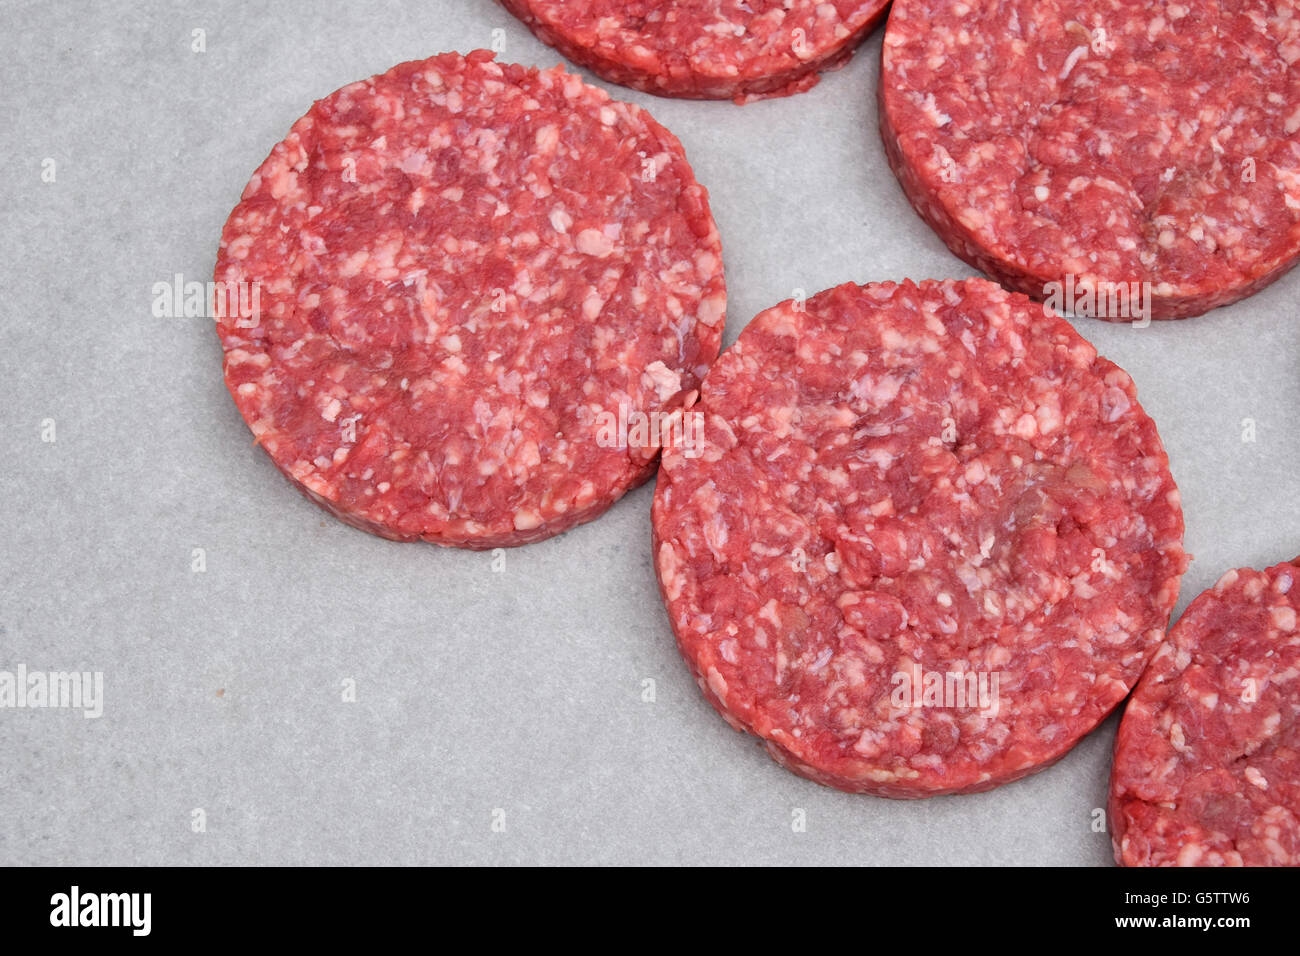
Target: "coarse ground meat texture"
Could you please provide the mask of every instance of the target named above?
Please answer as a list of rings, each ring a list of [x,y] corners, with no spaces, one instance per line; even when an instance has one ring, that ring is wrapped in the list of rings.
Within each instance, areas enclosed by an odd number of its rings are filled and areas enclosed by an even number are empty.
[[[958,256],[1009,286],[1038,298],[1051,297],[1050,284],[1150,283],[1151,316],[1141,316],[1114,298],[1093,313],[1112,320],[1191,317],[1252,294],[1282,275],[1300,255],[1300,20],[1294,0],[1098,1],[1082,5],[1055,0],[895,0],[884,39],[880,119],[887,155],[911,203]]]
[[[1185,563],[1180,498],[1153,422],[1139,406],[1132,381],[1061,319],[983,279],[838,286],[800,304],[791,300],[759,314],[709,372],[693,414],[703,415],[703,439],[666,448],[653,507],[654,548],[661,590],[681,652],[707,698],[733,726],[760,736],[773,757],[795,772],[839,789],[903,798],[985,790],[1029,774],[1062,756],[1125,697],[1164,635]],[[972,681],[984,684],[984,696],[962,698],[957,682]],[[936,674],[945,693],[921,693]]]
[[[694,400],[699,380],[719,351],[725,304],[720,244],[703,188],[696,182],[678,140],[640,108],[614,100],[558,68],[543,72],[495,62],[480,51],[403,64],[316,102],[254,174],[225,227],[215,273],[218,283],[256,283],[262,301],[256,323],[234,316],[219,322],[228,388],[258,442],[282,471],[316,502],[356,527],[393,539],[485,548],[537,541],[592,518],[652,473],[658,448],[602,441],[601,416],[669,414]]]
[[[739,102],[798,93],[815,86],[821,72],[842,67],[857,46],[883,18],[889,0],[587,0],[502,0],[502,4],[544,41],[572,61],[586,67],[608,81],[662,96],[705,99],[734,99]]]
[[[1232,570],[1190,604],[1151,663],[1126,708],[1117,738],[1111,784],[1110,819],[1117,861],[1127,866],[1192,865],[1299,865],[1300,859],[1300,630],[1296,625],[1300,604],[1300,559],[1262,571],[1248,569]]]

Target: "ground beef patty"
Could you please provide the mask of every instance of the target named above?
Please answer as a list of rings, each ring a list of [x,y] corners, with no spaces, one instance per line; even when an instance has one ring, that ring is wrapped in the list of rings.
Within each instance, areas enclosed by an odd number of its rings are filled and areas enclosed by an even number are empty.
[[[985,280],[841,285],[800,304],[790,300],[758,315],[707,375],[694,413],[703,416],[702,440],[666,449],[652,510],[660,588],[681,650],[709,701],[736,727],[761,736],[774,758],[799,774],[841,789],[901,798],[983,790],[1028,774],[1060,757],[1124,698],[1162,638],[1185,565],[1179,497],[1154,425],[1138,404],[1132,381],[1059,318]]]
[[[888,0],[589,0],[502,0],[503,5],[524,22],[538,37],[572,60],[610,81],[658,95],[691,98],[744,100],[799,93],[816,85],[819,72],[837,68],[847,60],[856,46],[882,19]]]
[[[540,540],[596,516],[651,472],[658,448],[602,442],[601,414],[665,414],[689,401],[720,346],[725,301],[720,246],[703,187],[696,182],[678,141],[640,108],[616,101],[558,68],[543,72],[495,62],[483,51],[404,64],[317,101],[253,176],[224,230],[216,271],[218,284],[256,283],[261,311],[254,323],[237,316],[220,322],[227,384],[245,420],[277,466],[313,499],[345,521],[385,537],[482,548]]]
[[[1300,5],[1292,0],[1101,0],[1083,5],[1055,0],[895,0],[884,41],[880,120],[889,159],[913,205],[957,255],[1011,287],[1041,299],[1064,287],[1063,299],[1112,319],[1144,318],[1115,295],[1099,310],[1069,288],[1145,281],[1155,319],[1192,316],[1252,294],[1291,268],[1300,253],[1300,41]]]
[[[1250,569],[1230,571],[1189,606],[1146,671],[1126,709],[1117,740],[1111,784],[1111,825],[1117,861],[1126,865],[1300,865],[1300,632],[1296,620],[1300,608],[1300,559],[1262,572]]]

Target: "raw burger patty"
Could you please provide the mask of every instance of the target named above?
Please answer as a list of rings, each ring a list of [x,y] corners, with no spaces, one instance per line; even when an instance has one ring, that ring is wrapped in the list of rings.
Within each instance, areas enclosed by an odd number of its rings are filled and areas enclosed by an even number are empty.
[[[237,318],[220,321],[227,385],[260,446],[308,496],[347,522],[385,537],[482,548],[537,541],[594,517],[652,472],[657,448],[608,446],[599,429],[601,414],[669,412],[687,402],[719,349],[725,302],[719,239],[707,203],[676,138],[640,108],[616,101],[558,68],[544,72],[498,63],[483,51],[407,63],[317,101],[253,176],[225,227],[216,268],[217,281],[257,283],[262,301],[256,326]]]
[[[1162,638],[1185,565],[1179,497],[1154,425],[1138,404],[1132,381],[1059,318],[989,282],[978,280],[838,286],[799,305],[788,301],[758,315],[708,373],[696,412],[704,416],[702,441],[666,448],[653,508],[656,562],[662,593],[679,647],[708,699],[733,726],[761,736],[773,757],[796,773],[845,790],[902,798],[984,790],[1029,774],[1060,757],[1124,698]],[[942,696],[922,693],[935,674],[944,686]]]
[[[1282,275],[1300,256],[1300,39],[1300,5],[1295,0],[1099,1],[1083,4],[1052,0],[895,0],[884,41],[880,120],[888,157],[912,204],[958,256],[1011,287],[1042,299],[1047,283],[1149,283],[1154,318],[1190,317],[1250,295]],[[1122,308],[1102,310],[1109,319],[1144,318]]]
[[[597,0],[502,0],[503,4],[541,39],[571,60],[590,69],[607,80],[658,95],[690,98],[743,100],[799,93],[816,85],[819,72],[836,68],[846,61],[856,46],[882,19],[888,0]]]
[[[1250,569],[1231,571],[1189,605],[1146,671],[1126,709],[1118,734],[1111,784],[1110,817],[1117,861],[1126,865],[1300,865],[1300,629],[1300,563],[1299,559],[1262,572]]]

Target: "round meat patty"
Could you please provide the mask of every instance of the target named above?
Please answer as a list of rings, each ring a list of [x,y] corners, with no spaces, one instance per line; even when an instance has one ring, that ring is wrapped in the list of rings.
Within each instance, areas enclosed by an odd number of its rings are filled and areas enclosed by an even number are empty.
[[[1300,865],[1300,628],[1300,558],[1262,572],[1250,569],[1232,570],[1190,604],[1147,669],[1126,708],[1117,738],[1111,784],[1110,819],[1117,861],[1125,865]]]
[[[888,157],[911,203],[959,257],[1009,286],[1066,310],[1118,321],[1189,317],[1248,296],[1279,277],[1300,258],[1300,23],[1300,5],[1293,0],[1101,1],[1081,5],[1057,0],[895,0],[884,39],[880,121]]]
[[[659,584],[681,652],[710,702],[737,728],[758,735],[778,761],[799,774],[840,789],[900,798],[984,790],[1024,776],[1059,758],[1124,698],[1163,637],[1185,565],[1181,503],[1154,425],[1137,403],[1133,382],[1057,316],[984,280],[838,286],[805,302],[788,301],[758,315],[711,369],[702,386],[695,440],[665,449],[652,510]]]
[[[502,0],[502,4],[544,41],[572,61],[586,67],[608,81],[663,96],[744,101],[803,92],[818,83],[818,73],[843,66],[855,48],[882,19],[889,0],[615,0]]]
[[[219,319],[227,385],[250,428],[277,466],[316,502],[356,527],[390,538],[481,548],[536,542],[596,516],[652,472],[658,447],[612,440],[600,428],[606,416],[668,414],[689,402],[720,346],[725,300],[720,244],[703,187],[696,182],[677,139],[636,106],[613,100],[572,75],[497,63],[483,51],[407,63],[317,101],[253,176],[224,230],[215,276],[220,288],[257,290],[259,313]]]

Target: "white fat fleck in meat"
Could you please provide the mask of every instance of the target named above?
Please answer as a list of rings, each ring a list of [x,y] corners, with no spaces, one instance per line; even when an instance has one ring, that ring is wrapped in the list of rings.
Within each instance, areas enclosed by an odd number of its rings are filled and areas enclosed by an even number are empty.
[[[614,250],[614,244],[604,231],[592,228],[587,228],[580,231],[575,238],[575,248],[582,254],[603,258],[607,256]]]
[[[1077,46],[1068,54],[1059,74],[1059,78],[1063,80],[1067,78],[1080,60],[1086,58],[1089,49],[1085,46]]]
[[[514,517],[514,525],[517,530],[530,530],[539,526],[541,522],[541,517],[536,511],[529,509],[524,509],[517,512]]]
[[[666,402],[681,390],[681,372],[669,368],[662,360],[657,360],[647,366],[641,377],[641,383],[642,387],[653,392],[660,403]]]
[[[1057,403],[1042,403],[1035,409],[1035,417],[1038,435],[1050,435],[1062,426],[1061,410]]]
[[[606,300],[603,296],[594,292],[584,297],[582,308],[583,318],[589,321],[596,319],[600,314],[604,308]]]
[[[710,668],[707,677],[708,687],[720,701],[725,702],[728,690],[728,686],[726,681],[719,671],[715,668]]]
[[[728,558],[726,547],[730,536],[727,526],[720,513],[715,513],[714,517],[704,525],[704,535],[705,541],[714,557],[720,561],[724,561]]]
[[[935,97],[933,93],[926,93],[922,101],[921,108],[922,112],[930,119],[934,126],[939,127],[945,126],[953,121],[951,117],[937,108]]]

